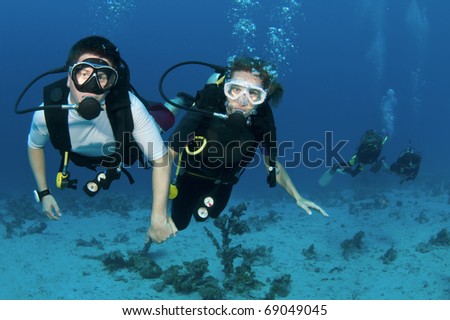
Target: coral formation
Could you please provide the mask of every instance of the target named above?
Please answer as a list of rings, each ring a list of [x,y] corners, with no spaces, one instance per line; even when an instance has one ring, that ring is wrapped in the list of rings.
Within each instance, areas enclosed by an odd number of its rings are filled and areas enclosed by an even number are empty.
[[[450,235],[447,229],[443,227],[436,235],[431,237],[428,242],[424,243],[420,243],[416,248],[416,250],[422,253],[426,253],[438,247],[450,247]]]
[[[241,235],[249,230],[247,223],[240,219],[247,208],[247,204],[243,203],[235,207],[230,208],[231,216],[224,215],[216,219],[214,225],[221,230],[221,242],[219,242],[212,232],[205,227],[207,235],[212,241],[217,250],[217,254],[223,267],[224,277],[222,282],[209,274],[209,264],[207,259],[198,259],[191,262],[184,261],[182,265],[173,265],[164,270],[144,252],[128,252],[128,258],[119,251],[114,251],[94,258],[102,261],[107,271],[113,272],[123,269],[140,274],[143,278],[152,279],[160,278],[162,281],[154,285],[155,290],[162,291],[169,286],[173,287],[175,292],[185,294],[198,293],[202,299],[212,300],[217,299],[225,299],[228,292],[233,292],[247,298],[253,298],[252,291],[263,287],[266,285],[257,279],[257,273],[254,269],[255,263],[269,264],[271,261],[272,247],[258,246],[253,249],[245,248],[241,245],[231,246],[231,235]],[[266,280],[270,284],[270,288],[264,299],[274,299],[278,297],[286,297],[291,289],[291,275],[285,274],[271,281]],[[102,247],[98,246],[96,239],[89,241],[77,240],[77,245]],[[128,241],[127,237],[117,237],[124,240]]]
[[[415,218],[415,222],[416,221],[420,224],[424,224],[428,223],[430,219],[427,216],[425,212],[425,210],[422,210],[419,215],[419,216]]]
[[[285,297],[289,294],[292,282],[291,277],[289,274],[285,274],[273,280],[269,291],[264,298],[264,299],[269,300],[274,300],[277,296],[281,297]]]
[[[396,260],[398,255],[397,250],[394,249],[394,247],[392,247],[386,251],[384,255],[380,257],[380,258],[384,264],[390,264],[394,261]]]
[[[36,207],[36,203],[30,200],[29,197],[23,195],[16,198],[7,198],[4,206],[6,210],[5,214],[1,213],[0,216],[0,221],[5,227],[5,238],[9,239],[15,236],[21,236],[21,237],[32,234],[42,233],[47,229],[47,225],[44,221],[44,217]],[[28,224],[32,223],[32,225]]]
[[[138,252],[129,253],[128,265],[128,269],[135,272],[139,273],[142,277],[148,279],[152,279],[159,278],[163,272],[161,267],[153,260],[146,255],[144,255]]]
[[[307,248],[309,249],[302,249],[302,255],[306,257],[306,259],[315,259],[317,257],[317,253],[315,251],[314,244],[312,244]]]
[[[363,231],[360,231],[355,234],[353,238],[351,239],[344,240],[341,244],[341,248],[343,249],[343,255],[346,260],[350,257],[356,255],[354,254],[360,253],[363,247],[362,239],[365,235]]]
[[[429,241],[431,245],[438,246],[450,246],[450,235],[447,229],[445,228],[443,228],[433,237]]]
[[[205,259],[198,259],[191,262],[183,262],[183,266],[178,266],[178,265],[169,267],[162,275],[162,279],[165,285],[171,285],[177,293],[189,294],[198,291],[203,299],[224,299],[224,291],[219,287],[218,280],[210,276],[206,276],[209,271],[208,268],[208,261]]]
[[[106,269],[110,272],[117,271],[123,269],[127,269],[130,271],[137,272],[144,278],[152,279],[160,277],[162,273],[161,267],[155,262],[147,256],[139,253],[133,252],[129,253],[129,257],[128,259],[118,250],[102,255],[98,257],[103,263]]]
[[[111,252],[104,255],[100,257],[106,269],[110,272],[116,271],[122,269],[127,269],[129,265],[127,260],[123,254],[119,251],[117,250],[112,252]]]
[[[256,273],[252,269],[252,265],[247,261],[243,260],[241,264],[234,269],[232,273],[227,275],[223,283],[224,288],[242,295],[243,294],[249,293],[249,291],[258,289],[262,287],[263,283],[256,279]]]
[[[223,287],[228,291],[232,291],[241,295],[250,295],[251,291],[261,288],[264,284],[257,279],[256,273],[253,269],[253,265],[257,262],[262,261],[266,264],[270,263],[269,258],[272,252],[272,247],[268,248],[265,246],[259,246],[254,249],[243,248],[242,245],[231,246],[231,241],[230,234],[243,234],[240,232],[249,230],[247,223],[240,219],[243,215],[248,206],[242,202],[239,206],[230,208],[231,216],[224,215],[215,220],[214,225],[221,230],[222,238],[222,243],[218,241],[212,232],[205,227],[205,230],[208,236],[212,241],[217,250],[217,254],[221,259],[222,264],[225,277],[223,283]],[[273,297],[276,293],[282,297],[283,291],[289,293],[290,289],[290,281],[284,281],[274,280],[273,286],[267,295]],[[241,263],[236,266],[238,258]]]
[[[216,248],[218,257],[220,257],[224,272],[226,277],[230,276],[234,271],[234,261],[237,257],[241,256],[242,246],[238,245],[234,247],[230,246],[231,241],[230,234],[238,234],[240,235],[249,230],[247,223],[240,219],[247,207],[246,203],[242,203],[236,207],[232,207],[228,210],[231,212],[231,216],[225,215],[220,216],[214,221],[214,225],[221,230],[222,236],[222,244],[215,238],[214,234],[205,227],[205,230],[208,236],[212,241]]]

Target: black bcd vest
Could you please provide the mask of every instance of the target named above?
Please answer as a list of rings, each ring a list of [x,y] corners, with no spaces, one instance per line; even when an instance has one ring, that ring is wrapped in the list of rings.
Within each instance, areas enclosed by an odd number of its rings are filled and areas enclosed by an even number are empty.
[[[106,112],[111,125],[115,140],[115,150],[112,155],[101,157],[91,157],[85,156],[72,152],[72,149],[69,132],[68,117],[68,110],[60,108],[50,109],[45,109],[45,118],[51,142],[54,148],[60,151],[61,155],[68,151],[70,160],[77,166],[84,167],[94,170],[99,166],[107,168],[113,168],[122,165],[130,166],[137,160],[143,161],[137,145],[132,138],[132,133],[134,126],[130,105],[128,90],[128,84],[123,82],[119,81],[106,96],[105,102],[107,106]],[[44,87],[44,105],[60,105],[67,104],[69,89],[66,84],[68,78],[64,78]]]
[[[272,110],[268,102],[264,102],[262,105],[258,106],[256,114],[251,116],[251,124],[249,128],[255,137],[255,140],[263,142],[266,148],[269,148],[268,154],[269,156],[269,166],[275,168],[276,168],[277,155],[277,142],[275,121]],[[211,112],[226,113],[225,104],[226,98],[223,92],[223,85],[218,85],[215,83],[205,85],[203,89],[197,92],[195,99],[195,107]],[[274,169],[267,178],[267,181],[270,187],[274,187],[276,184],[276,172]],[[209,126],[211,119],[205,116],[200,125],[200,130],[205,130],[205,127]]]

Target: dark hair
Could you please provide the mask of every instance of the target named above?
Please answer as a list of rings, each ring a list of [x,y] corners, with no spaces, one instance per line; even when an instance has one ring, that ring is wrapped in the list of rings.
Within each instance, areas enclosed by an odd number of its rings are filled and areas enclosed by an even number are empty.
[[[80,56],[84,54],[89,53],[97,55],[100,57],[108,59],[112,64],[113,67],[117,68],[120,66],[121,60],[120,54],[118,48],[109,40],[104,37],[100,36],[90,36],[80,40],[76,43],[72,47],[69,52],[67,61],[67,65],[72,65],[77,62]]]
[[[277,74],[274,65],[264,60],[259,58],[243,57],[235,57],[230,60],[228,72],[228,78],[230,78],[234,72],[239,71],[244,71],[249,72],[258,77],[262,80],[263,88],[267,90],[268,88],[268,99],[272,100],[274,104],[278,104],[281,100],[284,91],[280,83],[276,82]]]

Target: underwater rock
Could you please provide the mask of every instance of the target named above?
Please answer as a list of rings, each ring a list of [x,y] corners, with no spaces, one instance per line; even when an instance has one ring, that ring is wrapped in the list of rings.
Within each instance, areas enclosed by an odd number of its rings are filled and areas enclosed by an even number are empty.
[[[384,255],[380,257],[384,264],[390,264],[394,261],[395,261],[398,255],[397,250],[396,250],[392,247],[386,251]]]
[[[418,251],[422,253],[426,253],[429,252],[437,247],[449,247],[450,245],[450,235],[447,229],[443,227],[436,235],[431,237],[428,242],[424,243],[420,243],[416,248],[416,251]]]
[[[314,248],[314,244],[311,244],[308,249],[302,249],[302,255],[306,257],[306,259],[315,259],[317,257],[317,253],[316,253]]]
[[[450,235],[447,229],[443,228],[434,236],[432,236],[428,242],[422,242],[417,245],[416,250],[420,252],[421,253],[426,253],[438,247],[449,247],[450,245]]]
[[[440,246],[450,246],[450,235],[447,229],[445,228],[443,228],[433,237],[429,241],[431,245]]]
[[[373,206],[374,209],[385,209],[388,207],[389,203],[389,201],[385,195],[382,195],[374,199]]]
[[[427,243],[419,243],[416,247],[416,251],[420,252],[421,253],[426,253],[431,251],[432,250],[432,246]]]
[[[360,231],[355,234],[353,238],[351,239],[344,240],[341,244],[341,248],[343,249],[343,255],[346,260],[355,253],[360,253],[363,247],[362,240],[365,234],[363,231]]]
[[[419,216],[415,218],[415,222],[416,221],[420,224],[424,224],[429,222],[429,219],[425,213],[425,210],[422,210],[419,215]]]

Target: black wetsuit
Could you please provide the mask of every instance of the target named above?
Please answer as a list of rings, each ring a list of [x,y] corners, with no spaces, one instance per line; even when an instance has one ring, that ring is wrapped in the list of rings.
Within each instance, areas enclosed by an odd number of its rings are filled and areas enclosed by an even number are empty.
[[[170,141],[170,147],[177,151],[182,160],[180,172],[177,177],[176,184],[178,191],[178,196],[172,201],[171,216],[178,229],[183,230],[188,226],[193,215],[198,222],[210,217],[217,218],[227,205],[234,185],[238,180],[244,169],[253,159],[259,146],[264,146],[263,137],[267,130],[257,123],[256,115],[252,117],[254,122],[248,123],[241,114],[233,114],[226,120],[217,118],[207,117],[198,113],[188,112],[182,120],[172,135]],[[206,138],[206,145],[202,152],[195,155],[189,155],[184,148],[194,136]],[[258,115],[266,117],[264,122],[273,122],[273,116],[269,105],[266,103],[258,107]],[[225,108],[222,103],[217,108],[221,113],[225,113]],[[190,149],[195,150],[191,141]]]

